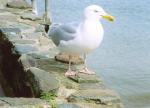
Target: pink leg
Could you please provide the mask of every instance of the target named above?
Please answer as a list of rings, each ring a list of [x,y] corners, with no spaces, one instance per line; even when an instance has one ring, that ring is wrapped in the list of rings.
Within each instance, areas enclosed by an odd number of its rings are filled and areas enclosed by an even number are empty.
[[[66,77],[71,76],[75,76],[76,74],[76,72],[71,70],[71,56],[69,56],[69,66],[67,72],[66,71],[65,76],[68,76]]]
[[[84,68],[78,72],[81,72],[79,73],[89,74],[92,75],[90,74],[95,74],[95,72],[88,70],[86,60],[86,54],[84,54]]]

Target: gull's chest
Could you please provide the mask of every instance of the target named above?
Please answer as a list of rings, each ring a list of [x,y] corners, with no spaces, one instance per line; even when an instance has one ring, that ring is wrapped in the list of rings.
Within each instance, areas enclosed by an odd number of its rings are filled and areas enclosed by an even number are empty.
[[[93,23],[88,23],[90,24],[85,24],[81,35],[83,35],[81,37],[87,42],[92,42],[90,43],[94,42],[95,44],[99,44],[103,38],[103,34],[104,34],[102,25],[98,23],[99,24],[95,23],[97,24]]]
[[[83,45],[81,46],[86,50],[91,50],[97,48],[100,44],[103,38],[103,29],[101,25],[99,24],[87,23],[89,24],[84,24],[82,30],[81,28],[80,34],[78,38],[79,40],[78,39],[79,45]]]

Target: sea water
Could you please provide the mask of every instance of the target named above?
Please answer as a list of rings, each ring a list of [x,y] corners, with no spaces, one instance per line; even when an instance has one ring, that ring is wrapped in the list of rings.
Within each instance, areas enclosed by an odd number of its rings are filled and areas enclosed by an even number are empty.
[[[112,15],[116,18],[115,22],[111,22],[103,20],[102,21],[104,28],[105,32],[104,39],[100,47],[93,52],[88,56],[88,64],[91,69],[95,71],[102,77],[105,82],[107,86],[113,89],[119,93],[126,108],[150,108],[150,0],[50,0],[50,6],[51,18],[53,22],[57,22],[66,23],[72,21],[79,21],[82,16],[83,12],[82,12],[85,7],[91,4],[96,4],[102,6],[106,11],[108,13]],[[42,15],[44,8],[44,0],[38,0],[38,7],[39,15]]]

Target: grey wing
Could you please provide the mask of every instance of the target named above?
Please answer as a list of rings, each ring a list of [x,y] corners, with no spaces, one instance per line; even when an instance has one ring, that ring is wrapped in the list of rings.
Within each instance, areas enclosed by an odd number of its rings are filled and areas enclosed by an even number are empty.
[[[76,37],[76,33],[78,25],[76,24],[68,24],[66,25],[54,25],[51,27],[50,28],[49,33],[48,34],[56,45],[60,45],[59,44],[61,40],[66,41],[68,41],[74,39]]]

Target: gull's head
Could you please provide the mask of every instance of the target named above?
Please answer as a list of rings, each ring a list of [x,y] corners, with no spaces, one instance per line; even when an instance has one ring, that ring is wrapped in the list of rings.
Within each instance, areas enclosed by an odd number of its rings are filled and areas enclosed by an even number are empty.
[[[106,13],[103,8],[97,5],[91,5],[87,7],[86,7],[84,11],[85,18],[88,19],[95,20],[99,20],[103,18],[110,21],[114,21],[114,17]]]

